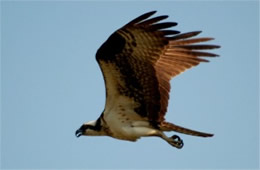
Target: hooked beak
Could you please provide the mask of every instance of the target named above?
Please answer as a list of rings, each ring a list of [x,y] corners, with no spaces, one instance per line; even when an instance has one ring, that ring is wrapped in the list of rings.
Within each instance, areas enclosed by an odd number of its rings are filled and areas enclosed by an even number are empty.
[[[75,136],[78,137],[80,137],[82,135],[82,131],[83,130],[79,129],[75,132]]]

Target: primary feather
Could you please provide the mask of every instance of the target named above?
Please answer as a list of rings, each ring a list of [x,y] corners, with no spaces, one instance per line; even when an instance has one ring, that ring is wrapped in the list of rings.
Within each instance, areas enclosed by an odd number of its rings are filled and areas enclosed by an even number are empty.
[[[190,68],[197,65],[201,62],[209,62],[205,57],[215,57],[218,55],[208,52],[201,51],[218,48],[220,47],[216,45],[200,44],[211,40],[214,38],[193,38],[202,32],[198,31],[179,34],[181,32],[174,30],[167,30],[177,25],[177,22],[160,22],[168,17],[166,15],[150,18],[156,11],[152,11],[142,15],[133,20],[112,34],[102,46],[98,50],[96,56],[104,77],[106,88],[106,101],[104,113],[100,116],[101,126],[105,126],[105,134],[116,138],[128,140],[136,139],[142,136],[159,136],[166,140],[168,139],[161,132],[171,130],[192,135],[205,137],[213,135],[196,131],[181,127],[165,121],[164,117],[167,111],[170,88],[170,80],[181,73]],[[135,134],[131,133],[132,137],[128,134],[120,131],[120,128],[127,127],[135,123],[136,121],[140,121],[149,123],[143,127],[154,130],[154,134],[149,130],[139,136]]]

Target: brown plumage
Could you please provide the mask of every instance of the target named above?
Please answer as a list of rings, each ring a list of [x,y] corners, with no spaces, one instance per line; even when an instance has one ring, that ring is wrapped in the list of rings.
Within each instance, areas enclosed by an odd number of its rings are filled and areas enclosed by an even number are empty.
[[[143,95],[142,101],[146,108],[140,108],[143,116],[148,116],[151,121],[162,122],[167,111],[170,88],[170,80],[185,70],[197,65],[201,62],[209,62],[202,57],[215,57],[215,54],[201,51],[210,49],[219,48],[219,46],[213,45],[197,45],[197,43],[208,41],[214,38],[191,38],[202,32],[200,31],[190,32],[181,34],[177,31],[169,30],[164,30],[178,24],[174,22],[157,23],[160,21],[167,18],[169,16],[161,16],[149,19],[148,18],[156,12],[152,11],[141,16],[133,20],[120,29],[115,32],[99,50],[97,57],[98,62],[109,60],[117,65],[123,75],[134,82],[128,81],[127,83],[130,87],[127,90],[133,91],[134,96]],[[120,52],[115,52],[113,57],[104,58],[106,50],[113,47],[105,47],[106,43],[109,45],[114,37],[114,45],[121,47]],[[121,36],[116,41],[114,36]],[[120,42],[120,38],[124,39],[124,43]],[[135,82],[139,84],[135,86],[131,86]],[[139,92],[134,92],[134,88]],[[127,74],[131,71],[131,75]],[[141,89],[138,85],[143,87]],[[101,55],[101,50],[103,51]]]
[[[96,58],[99,64],[103,74],[106,86],[106,104],[104,112],[96,122],[88,123],[81,128],[80,132],[91,127],[92,130],[99,129],[99,133],[93,132],[89,133],[85,131],[85,134],[105,134],[120,139],[134,141],[142,136],[159,136],[175,147],[180,148],[184,145],[180,138],[175,136],[169,139],[162,131],[174,131],[191,135],[206,137],[213,136],[210,134],[196,131],[181,127],[165,121],[164,117],[167,111],[170,88],[170,80],[181,73],[190,68],[197,65],[201,62],[209,62],[205,57],[215,57],[218,55],[202,50],[210,50],[220,47],[216,45],[201,44],[214,39],[205,37],[199,38],[193,38],[202,32],[198,31],[179,34],[181,32],[168,29],[178,24],[174,22],[160,22],[168,17],[164,15],[150,18],[156,11],[152,11],[142,15],[133,20],[112,34],[104,44],[97,50]],[[126,130],[123,128],[131,128]]]

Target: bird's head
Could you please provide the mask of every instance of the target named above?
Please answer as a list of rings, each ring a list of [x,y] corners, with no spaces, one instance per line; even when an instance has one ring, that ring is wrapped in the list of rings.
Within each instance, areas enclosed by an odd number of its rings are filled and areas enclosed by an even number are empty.
[[[91,122],[84,123],[75,133],[76,137],[79,137],[83,135],[84,136],[95,136],[100,135],[101,131],[101,127],[99,123],[97,122],[99,121],[89,121]]]

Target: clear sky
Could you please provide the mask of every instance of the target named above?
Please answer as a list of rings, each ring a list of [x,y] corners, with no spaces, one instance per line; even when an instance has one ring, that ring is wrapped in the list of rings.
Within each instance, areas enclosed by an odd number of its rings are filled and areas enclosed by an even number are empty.
[[[5,169],[12,168],[78,169],[111,169],[122,168],[141,169],[145,168],[154,169],[178,169],[241,168],[248,169],[259,167],[259,36],[259,1],[253,1],[106,1],[54,1],[31,2],[27,1],[1,1],[1,168]],[[202,138],[178,134],[184,141],[185,145],[181,150],[172,147],[164,141],[158,138],[143,138],[135,143],[117,140],[107,137],[86,137],[76,138],[74,132],[86,121],[97,119],[104,107],[105,93],[103,78],[95,59],[96,51],[109,35],[132,19],[150,10],[157,10],[157,15],[169,15],[168,21],[175,21],[179,23],[176,29],[182,32],[202,30],[201,36],[207,36],[217,38],[211,43],[223,46],[215,51],[222,57],[212,58],[210,63],[202,64],[182,74],[171,81],[172,88],[167,120],[186,127],[216,134],[213,138]]]

